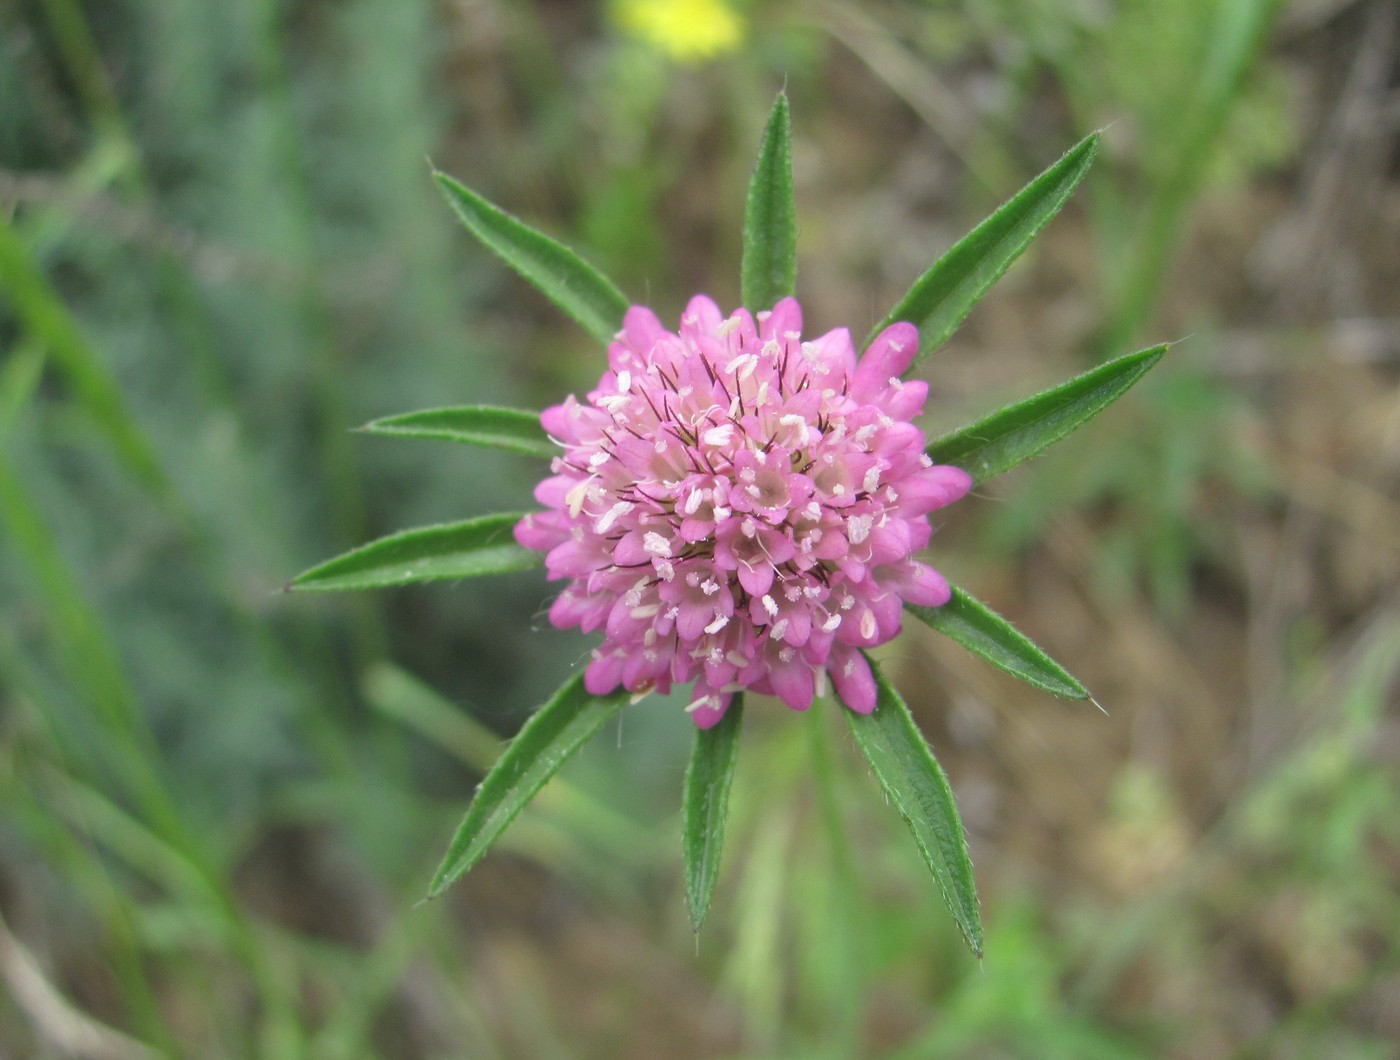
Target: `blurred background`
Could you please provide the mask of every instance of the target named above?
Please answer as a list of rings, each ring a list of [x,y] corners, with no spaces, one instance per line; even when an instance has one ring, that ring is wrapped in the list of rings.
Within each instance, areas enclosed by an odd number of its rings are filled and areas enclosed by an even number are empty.
[[[0,1057],[1394,1057],[1400,1033],[1400,12],[1393,0],[820,0],[398,0],[0,0]],[[1109,126],[1100,159],[1069,206],[922,371],[934,388],[926,426],[935,433],[1131,348],[1184,338],[1129,396],[1072,439],[943,514],[933,553],[939,568],[1014,620],[1091,688],[1108,713],[1035,693],[919,627],[883,652],[955,786],[969,831],[988,931],[985,962],[968,955],[900,820],[884,803],[830,704],[801,718],[770,702],[747,713],[721,885],[705,932],[693,938],[680,889],[679,789],[692,731],[677,701],[638,704],[562,772],[480,866],[440,902],[419,901],[476,782],[506,736],[579,664],[589,642],[548,629],[540,573],[363,596],[285,596],[286,579],[331,554],[394,529],[528,506],[537,464],[510,454],[354,434],[377,415],[453,403],[543,406],[595,382],[603,359],[589,338],[459,230],[428,177],[430,161],[575,247],[670,321],[696,290],[735,304],[743,195],[765,115],[784,84],[793,104],[802,297],[810,330],[867,329],[936,255],[1089,130]]]

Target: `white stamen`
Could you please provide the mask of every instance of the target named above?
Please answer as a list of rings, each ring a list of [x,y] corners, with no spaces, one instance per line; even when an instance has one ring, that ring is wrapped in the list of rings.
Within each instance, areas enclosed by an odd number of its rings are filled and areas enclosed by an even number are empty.
[[[654,617],[660,612],[660,604],[655,603],[634,607],[630,612],[630,616],[635,619],[642,619]]]
[[[644,535],[643,542],[644,550],[651,555],[668,558],[672,556],[672,550],[670,544],[665,537],[655,531],[649,531]]]
[[[775,617],[778,615],[779,611],[778,607],[772,596],[765,594],[761,599],[762,606],[769,615]]]
[[[569,490],[565,498],[571,518],[578,518],[587,496],[589,480],[582,480]]]
[[[868,640],[874,637],[877,631],[877,623],[873,611],[867,609],[861,616],[859,629],[862,639]]]
[[[642,597],[642,592],[649,582],[649,576],[644,575],[624,594],[623,601],[628,607],[635,607],[639,605]]]
[[[629,512],[635,507],[633,503],[625,501],[617,501],[605,514],[600,517],[594,527],[595,532],[599,534],[605,534],[621,517]]]
[[[725,423],[706,430],[701,436],[701,440],[705,445],[717,447],[727,445],[731,441],[734,431],[733,424]]]
[[[704,627],[704,632],[708,634],[716,634],[728,624],[729,620],[728,616],[721,614],[717,614],[715,618],[711,623]]]
[[[617,374],[617,388],[619,393],[624,394],[630,391],[632,380],[631,372],[624,369]]]

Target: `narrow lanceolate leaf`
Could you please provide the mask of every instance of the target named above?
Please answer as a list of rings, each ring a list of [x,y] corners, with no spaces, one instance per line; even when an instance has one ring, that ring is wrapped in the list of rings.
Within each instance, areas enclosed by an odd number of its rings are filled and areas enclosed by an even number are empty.
[[[960,588],[953,586],[951,600],[940,608],[906,604],[907,610],[931,627],[1010,674],[1044,691],[1066,698],[1087,699],[1089,694],[1082,684],[1001,616]]]
[[[603,344],[609,343],[620,327],[629,302],[615,284],[568,247],[521,222],[444,173],[436,172],[434,176],[462,222],[478,239]]]
[[[513,528],[523,515],[503,512],[460,522],[423,527],[392,534],[357,548],[307,570],[288,583],[288,590],[356,590],[384,588],[439,580],[467,578],[530,569],[540,565],[541,553],[518,546],[513,537]]]
[[[436,897],[478,862],[504,830],[561,766],[593,735],[629,701],[630,694],[622,690],[605,696],[595,696],[585,691],[581,672],[535,713],[509,745],[482,781],[429,887],[429,897]]]
[[[769,309],[779,300],[794,293],[796,270],[796,222],[792,170],[791,129],[788,103],[785,94],[779,93],[768,119],[746,202],[741,269],[741,301],[752,312]]]
[[[737,694],[721,722],[709,729],[698,731],[683,786],[683,844],[686,892],[693,928],[698,933],[707,914],[718,873],[728,806],[728,800],[737,754],[742,712],[742,694]]]
[[[1161,359],[1170,344],[1162,344],[1114,359],[1060,385],[999,410],[975,422],[932,441],[926,451],[936,463],[957,465],[967,471],[979,484],[1031,458],[1080,427],[1121,396]]]
[[[858,744],[887,797],[907,823],[969,947],[980,959],[983,951],[983,935],[972,867],[964,830],[948,780],[916,726],[905,702],[871,661],[878,689],[876,709],[867,716],[849,710],[843,711]]]
[[[541,426],[539,412],[484,406],[459,406],[424,410],[384,417],[367,423],[361,430],[368,433],[392,436],[437,439],[508,450],[548,458],[560,452],[560,447],[552,443]]]
[[[885,327],[902,320],[915,324],[920,332],[920,352],[915,363],[946,341],[986,291],[1009,267],[1044,226],[1057,214],[1087,171],[1097,151],[1100,134],[1094,133],[1080,142],[940,257],[916,282],[871,334],[871,338]]]

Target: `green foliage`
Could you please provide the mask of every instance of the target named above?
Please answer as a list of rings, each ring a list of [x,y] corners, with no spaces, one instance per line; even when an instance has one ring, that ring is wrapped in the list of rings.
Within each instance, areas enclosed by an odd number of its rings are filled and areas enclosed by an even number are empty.
[[[540,554],[516,544],[511,531],[523,516],[518,513],[499,513],[459,522],[405,530],[365,544],[303,572],[289,583],[287,589],[326,591],[378,589],[448,579],[457,579],[532,569],[543,563]]]
[[[549,441],[541,426],[539,413],[487,406],[455,406],[387,416],[372,421],[360,429],[367,433],[391,436],[435,439],[509,450],[532,456],[551,458],[559,448]]]
[[[920,331],[920,350],[915,364],[943,344],[992,285],[996,282],[1064,205],[1094,160],[1101,135],[1095,132],[1081,141],[936,260],[872,331],[870,338],[897,321],[911,321]]]
[[[694,930],[698,933],[708,912],[722,854],[729,795],[736,763],[742,722],[743,695],[737,694],[721,721],[710,729],[698,730],[683,784],[682,817],[685,888]]]
[[[793,295],[795,287],[797,231],[792,172],[791,126],[786,94],[779,93],[766,126],[746,201],[741,269],[741,302],[752,312],[769,309],[782,298]]]
[[[484,778],[429,887],[429,897],[437,897],[480,860],[505,829],[553,775],[592,735],[629,702],[630,694],[622,690],[607,696],[594,696],[585,691],[582,672],[565,684],[558,693],[536,712],[507,747]]]
[[[618,330],[629,302],[613,283],[567,247],[517,220],[446,174],[434,173],[435,178],[464,225],[484,244],[591,334],[601,344],[606,345]]]
[[[857,743],[887,798],[907,823],[969,948],[980,958],[984,947],[979,906],[965,834],[947,778],[916,726],[903,699],[871,661],[879,694],[874,712],[867,715],[848,710],[845,716]]]
[[[1119,358],[1022,401],[1002,408],[979,420],[932,441],[926,451],[936,463],[956,465],[970,473],[976,485],[1001,474],[1036,455],[1079,428],[1120,397],[1161,358],[1169,346],[1163,344]]]
[[[1088,691],[1062,667],[1002,617],[962,589],[954,586],[950,602],[940,607],[908,605],[906,610],[934,629],[1003,670],[1037,688],[1055,695],[1073,699],[1089,699]]]

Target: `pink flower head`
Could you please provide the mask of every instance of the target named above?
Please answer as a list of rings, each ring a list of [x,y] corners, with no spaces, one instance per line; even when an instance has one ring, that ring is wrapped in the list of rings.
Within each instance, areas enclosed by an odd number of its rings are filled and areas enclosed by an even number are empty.
[[[609,349],[609,367],[585,404],[572,397],[542,413],[542,425],[565,449],[534,494],[547,511],[526,516],[514,531],[520,545],[545,552],[549,577],[570,581],[549,610],[554,626],[606,631],[584,677],[589,692],[603,695],[621,686],[639,693],[694,681],[690,713],[701,728],[718,723],[737,690],[775,695],[795,710],[806,710],[829,676],[842,700],[857,712],[874,710],[876,687],[862,652],[897,635],[904,602],[936,606],[949,600],[949,586],[937,571],[911,557],[930,541],[928,513],[964,496],[972,482],[961,468],[933,465],[924,453],[925,435],[908,421],[922,412],[928,384],[899,379],[917,353],[918,331],[908,323],[895,323],[876,338],[859,362],[846,328],[803,342],[800,305],[789,297],[755,320],[743,308],[726,318],[711,299],[697,295],[686,308],[678,334],[666,331],[650,308],[633,306]]]

